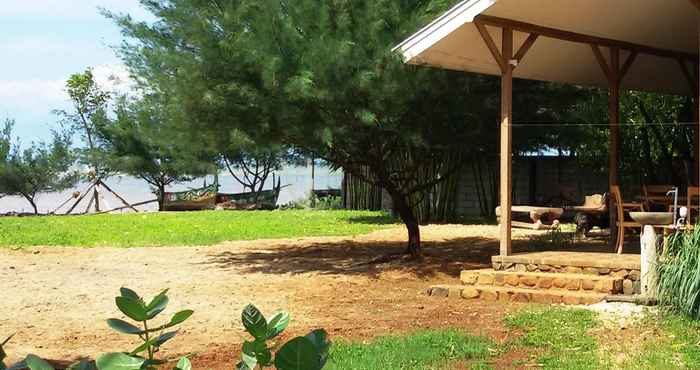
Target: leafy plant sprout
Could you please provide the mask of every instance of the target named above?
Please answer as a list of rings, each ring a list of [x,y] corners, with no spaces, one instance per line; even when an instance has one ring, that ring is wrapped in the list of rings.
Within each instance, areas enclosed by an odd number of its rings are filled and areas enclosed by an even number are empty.
[[[174,327],[185,321],[193,314],[193,310],[183,310],[175,313],[167,323],[157,326],[152,326],[151,321],[166,309],[169,302],[167,295],[168,289],[164,290],[147,303],[133,290],[126,288],[120,288],[120,296],[115,297],[116,305],[123,314],[142,325],[142,328],[120,319],[112,318],[107,320],[108,325],[116,331],[125,334],[138,336],[142,343],[131,351],[127,355],[140,357],[145,351],[145,368],[151,368],[156,365],[160,365],[165,362],[157,359],[155,355],[163,344],[176,336],[178,330],[165,331]]]

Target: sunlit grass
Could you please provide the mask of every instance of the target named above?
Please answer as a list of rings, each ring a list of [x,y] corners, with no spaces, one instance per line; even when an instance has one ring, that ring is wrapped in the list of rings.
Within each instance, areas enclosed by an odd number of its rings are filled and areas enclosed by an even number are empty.
[[[104,215],[34,217],[10,217],[0,218],[0,246],[9,247],[40,246],[70,246],[93,247],[101,246],[128,247],[146,246],[209,245],[225,241],[324,236],[358,235],[393,226],[396,222],[386,214],[381,212],[336,210],[330,211],[306,210],[285,210],[281,211],[214,211],[179,213],[160,213]]]
[[[455,330],[436,330],[420,332],[405,336],[388,336],[379,338],[369,343],[358,343],[338,342],[332,344],[329,364],[323,369],[334,370],[344,370],[348,369],[359,370],[412,370],[435,369],[449,369],[450,362],[463,361],[473,362],[475,366],[480,366],[489,355],[489,346],[493,346],[492,342],[486,338],[467,335]]]

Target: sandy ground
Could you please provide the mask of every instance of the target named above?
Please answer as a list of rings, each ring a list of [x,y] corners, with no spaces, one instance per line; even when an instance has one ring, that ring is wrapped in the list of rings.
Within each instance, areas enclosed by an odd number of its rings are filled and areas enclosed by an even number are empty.
[[[15,359],[31,352],[48,359],[71,360],[81,355],[94,356],[102,352],[128,350],[134,346],[134,339],[111,331],[104,321],[111,317],[121,317],[114,304],[114,297],[123,285],[149,297],[168,287],[171,302],[166,314],[187,308],[195,310],[194,316],[181,327],[180,336],[167,344],[161,355],[171,357],[191,352],[195,353],[195,364],[209,368],[231,368],[238,358],[240,344],[246,338],[240,320],[240,310],[251,301],[268,314],[279,308],[288,310],[293,318],[287,335],[302,334],[316,327],[326,328],[334,340],[342,338],[364,340],[380,335],[424,328],[459,327],[503,341],[506,332],[500,322],[506,306],[475,301],[437,300],[424,295],[427,285],[444,282],[455,283],[461,269],[488,267],[491,255],[497,253],[497,226],[427,226],[422,229],[426,259],[420,263],[401,261],[373,264],[367,262],[402,249],[406,237],[402,228],[391,229],[355,237],[333,237],[225,243],[209,247],[133,248],[35,248],[19,250],[0,249],[0,336],[17,333],[5,350]]]

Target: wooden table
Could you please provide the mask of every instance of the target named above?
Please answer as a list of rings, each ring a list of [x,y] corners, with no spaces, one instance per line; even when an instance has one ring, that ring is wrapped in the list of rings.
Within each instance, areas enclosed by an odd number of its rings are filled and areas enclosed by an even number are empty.
[[[525,214],[529,217],[532,223],[512,221],[512,226],[537,230],[548,229],[555,229],[559,227],[559,222],[558,220],[564,212],[563,208],[533,206],[515,205],[511,207],[511,212]],[[500,217],[501,213],[500,206],[495,209],[496,217]],[[542,221],[551,222],[547,225]]]

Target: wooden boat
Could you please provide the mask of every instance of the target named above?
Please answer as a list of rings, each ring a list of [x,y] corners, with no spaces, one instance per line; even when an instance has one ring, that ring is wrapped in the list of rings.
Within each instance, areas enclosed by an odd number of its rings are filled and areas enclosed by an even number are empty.
[[[218,184],[212,184],[212,185],[197,189],[192,189],[187,191],[177,192],[167,192],[164,194],[163,211],[187,211],[210,210],[215,209],[218,190]]]
[[[222,193],[218,193],[216,199],[217,206],[226,209],[273,209],[277,208],[277,204],[282,187],[280,181],[278,180],[273,189],[261,191],[257,193],[249,192],[228,194]]]
[[[217,180],[214,184],[197,189],[179,192],[165,192],[164,197],[163,211],[187,211],[212,210],[217,208],[230,209],[276,209],[277,203],[282,186],[279,180],[272,190],[266,190],[256,193],[252,192],[236,193],[230,194],[218,192],[219,186]]]

